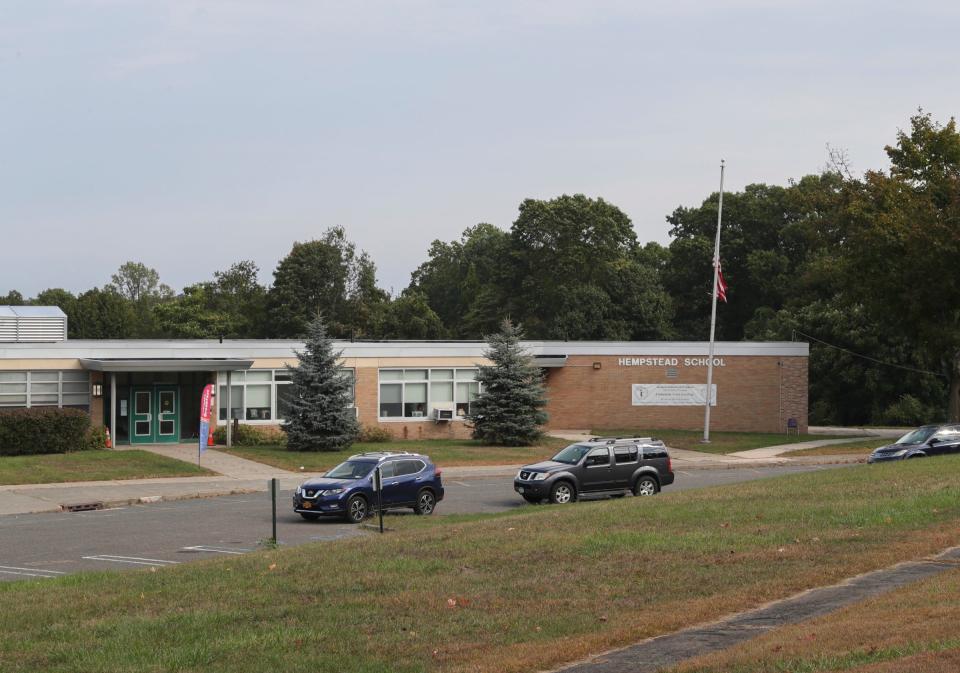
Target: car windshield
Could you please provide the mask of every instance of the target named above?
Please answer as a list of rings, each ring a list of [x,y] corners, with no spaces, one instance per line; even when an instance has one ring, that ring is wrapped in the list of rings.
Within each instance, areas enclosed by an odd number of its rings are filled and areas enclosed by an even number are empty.
[[[583,457],[591,448],[590,446],[575,444],[564,448],[552,458],[553,461],[572,465],[578,464]]]
[[[897,440],[896,444],[905,444],[909,445],[916,444],[920,444],[924,442],[932,435],[933,435],[937,428],[936,426],[925,426],[912,431]]]
[[[360,479],[366,477],[374,467],[375,463],[368,461],[356,461],[348,460],[335,467],[324,476],[328,478],[341,479]]]

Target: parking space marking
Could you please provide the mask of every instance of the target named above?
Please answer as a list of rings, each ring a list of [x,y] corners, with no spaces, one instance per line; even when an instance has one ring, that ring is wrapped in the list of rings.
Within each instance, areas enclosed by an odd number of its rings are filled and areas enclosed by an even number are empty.
[[[251,549],[241,548],[228,549],[202,545],[195,545],[195,546],[182,547],[183,550],[230,554],[242,555],[244,553],[252,551]]]
[[[26,576],[52,578],[65,574],[64,572],[34,568],[26,568],[6,566],[0,566],[0,573]]]
[[[177,561],[144,558],[140,557],[131,557],[115,555],[96,555],[94,556],[83,556],[82,558],[88,560],[104,561],[108,562],[125,563],[140,565],[157,566],[162,566],[179,564],[181,562]]]
[[[452,481],[452,483],[465,487],[469,488],[472,487],[468,484],[462,481]]]

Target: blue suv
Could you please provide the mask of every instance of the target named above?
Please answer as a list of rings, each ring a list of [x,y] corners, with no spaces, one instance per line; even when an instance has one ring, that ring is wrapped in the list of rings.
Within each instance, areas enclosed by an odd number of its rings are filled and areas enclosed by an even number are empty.
[[[308,480],[297,488],[293,497],[293,510],[309,521],[325,515],[338,515],[353,523],[360,523],[377,507],[378,499],[374,486],[374,470],[379,466],[383,485],[381,497],[384,510],[411,507],[419,516],[432,514],[438,502],[445,496],[440,472],[427,456],[413,453],[371,452],[352,456],[322,477]]]

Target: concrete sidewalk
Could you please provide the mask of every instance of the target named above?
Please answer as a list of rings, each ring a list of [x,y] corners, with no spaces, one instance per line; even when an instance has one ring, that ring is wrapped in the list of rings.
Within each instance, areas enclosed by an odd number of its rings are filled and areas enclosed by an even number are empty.
[[[881,436],[857,436],[842,439],[815,440],[803,442],[799,442],[736,452],[726,455],[740,459],[769,459],[779,457],[794,451],[832,445],[836,445],[872,440],[877,440],[877,447],[885,443]]]

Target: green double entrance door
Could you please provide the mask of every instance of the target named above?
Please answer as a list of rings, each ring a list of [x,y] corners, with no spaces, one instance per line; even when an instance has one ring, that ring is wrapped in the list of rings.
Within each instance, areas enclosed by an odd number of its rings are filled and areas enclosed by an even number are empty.
[[[179,441],[179,421],[180,411],[179,388],[175,385],[153,385],[151,386],[134,386],[131,390],[131,407],[132,411],[130,439],[132,443],[175,443]]]

